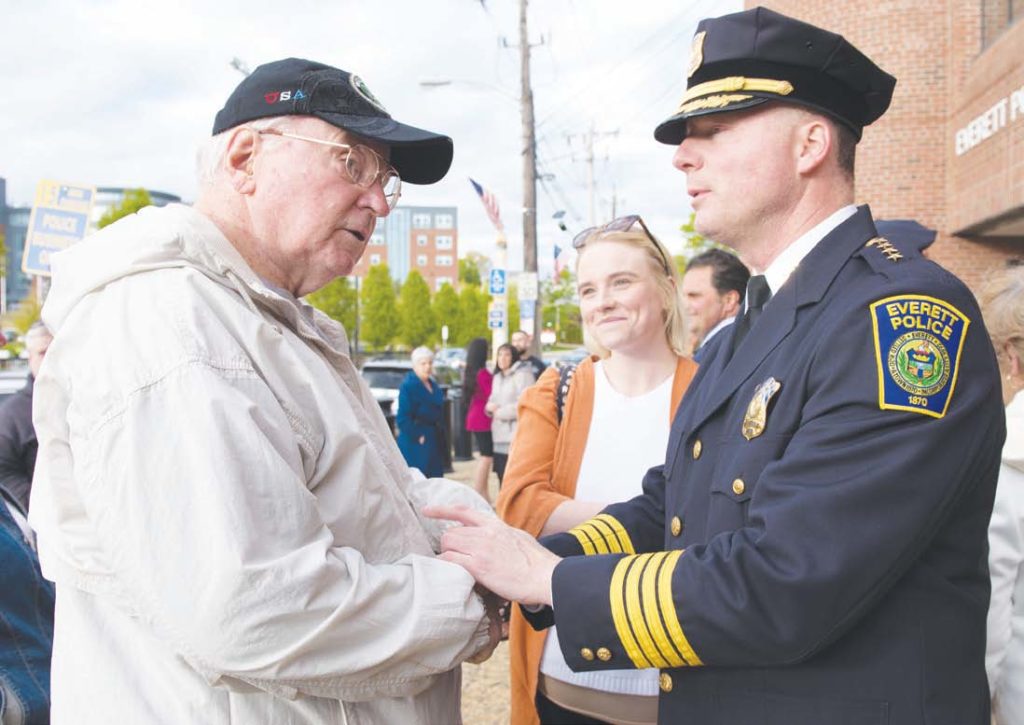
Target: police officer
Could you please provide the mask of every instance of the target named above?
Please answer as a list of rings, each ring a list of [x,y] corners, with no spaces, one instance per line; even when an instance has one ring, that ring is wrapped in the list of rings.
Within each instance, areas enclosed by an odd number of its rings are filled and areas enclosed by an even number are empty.
[[[576,671],[651,666],[662,670],[659,721],[730,725],[988,724],[989,701],[983,661],[987,599],[986,538],[1004,429],[995,359],[975,301],[960,281],[920,255],[919,246],[880,238],[867,207],[853,207],[853,156],[862,129],[887,110],[895,81],[842,37],[760,7],[700,23],[691,52],[687,90],[677,111],[654,132],[659,141],[676,145],[674,164],[686,174],[698,231],[737,250],[754,269],[743,318],[715,340],[674,421],[665,464],[648,472],[642,495],[536,547],[526,537],[470,513],[433,511],[468,523],[445,534],[446,557],[467,567],[484,586],[527,605],[551,605],[529,615],[537,627],[556,621],[565,659]]]

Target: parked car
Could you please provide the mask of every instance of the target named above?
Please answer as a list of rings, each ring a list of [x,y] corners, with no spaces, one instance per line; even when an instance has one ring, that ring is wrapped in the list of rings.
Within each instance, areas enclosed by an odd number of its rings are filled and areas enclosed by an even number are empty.
[[[27,364],[14,362],[10,368],[0,370],[0,405],[26,385],[29,371]]]
[[[466,349],[457,347],[455,348],[444,348],[437,352],[435,356],[435,365],[442,364],[455,370],[460,372],[464,371],[466,363]]]
[[[549,355],[548,362],[556,367],[556,369],[560,370],[567,365],[576,365],[583,361],[590,353],[585,347],[580,347],[568,351],[555,353]]]
[[[377,359],[364,361],[361,373],[394,433],[399,389],[407,374],[412,371],[412,364],[410,359]],[[460,393],[461,376],[457,370],[435,360],[434,369],[434,377],[446,392],[446,398],[456,393]]]

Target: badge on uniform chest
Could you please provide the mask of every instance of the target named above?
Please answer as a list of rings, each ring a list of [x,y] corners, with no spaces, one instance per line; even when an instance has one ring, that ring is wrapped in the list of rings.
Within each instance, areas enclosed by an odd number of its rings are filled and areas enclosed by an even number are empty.
[[[773,397],[781,388],[782,384],[773,377],[769,377],[757,386],[753,397],[748,405],[741,428],[742,435],[748,441],[762,434],[766,428],[769,403]]]

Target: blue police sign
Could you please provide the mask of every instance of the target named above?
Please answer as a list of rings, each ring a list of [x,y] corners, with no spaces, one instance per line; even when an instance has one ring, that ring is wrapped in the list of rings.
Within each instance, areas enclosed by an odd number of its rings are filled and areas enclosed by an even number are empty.
[[[23,254],[22,267],[27,274],[48,276],[50,272],[50,255],[66,248],[83,238],[87,232],[90,214],[95,194],[94,188],[69,185],[54,181],[44,180],[39,183],[31,215]]]

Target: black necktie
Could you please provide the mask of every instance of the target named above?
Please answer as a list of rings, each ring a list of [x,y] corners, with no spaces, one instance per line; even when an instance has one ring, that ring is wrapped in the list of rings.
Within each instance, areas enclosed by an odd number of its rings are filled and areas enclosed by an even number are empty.
[[[745,314],[736,323],[736,328],[733,340],[732,352],[736,351],[745,337],[760,315],[764,306],[769,300],[771,296],[771,291],[763,274],[750,277],[748,282],[746,295],[747,307]]]

